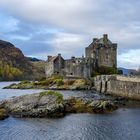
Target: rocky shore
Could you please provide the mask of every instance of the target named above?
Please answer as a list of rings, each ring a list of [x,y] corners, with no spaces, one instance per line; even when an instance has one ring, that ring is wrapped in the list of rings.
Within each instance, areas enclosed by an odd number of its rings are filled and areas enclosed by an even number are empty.
[[[37,81],[32,82],[28,81],[21,81],[20,83],[16,84],[12,84],[9,86],[4,88],[13,89],[38,89],[57,90],[89,90],[93,89],[97,91],[98,92],[105,94],[108,94],[112,96],[121,97],[128,99],[135,100],[139,100],[140,102],[140,78],[136,77],[127,77],[120,75],[101,75],[94,77],[95,78],[89,80],[85,79],[67,79],[59,76],[53,77],[48,78],[48,79]]]
[[[14,117],[34,117],[38,118],[47,117],[64,117],[66,114],[71,113],[109,113],[118,108],[118,101],[116,100],[108,100],[103,99],[99,100],[87,100],[83,98],[77,97],[72,97],[68,99],[63,99],[63,97],[59,92],[53,91],[49,91],[47,92],[43,92],[35,94],[27,95],[22,96],[13,98],[8,100],[2,101],[0,103],[0,119],[3,119],[8,117],[8,115],[12,115]]]
[[[21,81],[20,83],[16,84],[15,83],[10,85],[11,86],[4,87],[7,89],[41,89],[58,90],[86,90],[91,88],[91,84],[90,83],[92,82],[85,80],[87,79],[68,79],[58,76],[54,77],[51,77],[47,79],[45,79],[38,81]]]

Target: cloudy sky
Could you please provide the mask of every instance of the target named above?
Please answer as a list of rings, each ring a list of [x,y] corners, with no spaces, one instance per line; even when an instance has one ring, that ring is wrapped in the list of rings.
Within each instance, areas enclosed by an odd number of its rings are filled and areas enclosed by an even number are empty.
[[[140,0],[76,0],[0,0],[0,39],[9,41],[22,50],[25,55],[40,58],[45,60],[47,57],[47,55],[54,55],[60,53],[66,58],[71,57],[71,55],[80,56],[84,55],[84,48],[88,46],[91,42],[93,37],[97,37],[101,38],[102,34],[107,33],[109,37],[112,42],[118,43],[118,66],[128,68],[138,68],[140,65]]]

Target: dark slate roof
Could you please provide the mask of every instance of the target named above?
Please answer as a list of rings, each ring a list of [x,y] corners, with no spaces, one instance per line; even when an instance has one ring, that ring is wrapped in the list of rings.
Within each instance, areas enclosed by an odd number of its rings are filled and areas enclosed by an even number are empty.
[[[101,39],[98,39],[94,42],[92,43],[97,43],[104,44],[103,38],[99,38]],[[108,44],[112,44],[112,43],[108,38]]]

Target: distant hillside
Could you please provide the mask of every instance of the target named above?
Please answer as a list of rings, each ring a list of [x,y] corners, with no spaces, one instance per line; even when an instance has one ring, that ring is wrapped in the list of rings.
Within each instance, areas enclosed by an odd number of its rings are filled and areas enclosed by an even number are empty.
[[[123,71],[123,75],[136,75],[137,73],[138,72],[134,69],[128,69],[120,67],[119,69],[118,67],[118,69]]]
[[[32,60],[25,57],[21,50],[17,48],[12,44],[8,42],[0,40],[0,80],[18,80],[27,79],[32,80],[41,78],[45,76],[44,72],[43,71],[45,63],[41,61],[38,61],[42,64],[39,68],[38,65],[40,65],[33,62],[29,61]],[[42,73],[39,73],[40,72]]]
[[[37,58],[31,57],[27,57],[28,60],[34,62],[43,61]]]

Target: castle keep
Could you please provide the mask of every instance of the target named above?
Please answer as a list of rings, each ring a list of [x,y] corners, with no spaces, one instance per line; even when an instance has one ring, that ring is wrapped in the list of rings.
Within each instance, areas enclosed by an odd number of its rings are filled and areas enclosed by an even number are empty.
[[[105,33],[101,39],[94,38],[92,43],[87,47],[85,49],[85,57],[78,58],[74,57],[71,57],[71,59],[64,60],[64,58],[59,54],[56,56],[48,56],[48,60],[47,60],[45,69],[46,75],[46,77],[49,77],[56,74],[59,75],[70,77],[80,77],[89,78],[92,76],[93,72],[97,67],[99,68],[103,66],[106,67],[117,67],[117,45],[116,43],[112,43],[108,38],[108,35],[106,34]]]

